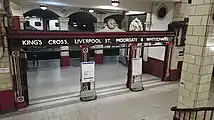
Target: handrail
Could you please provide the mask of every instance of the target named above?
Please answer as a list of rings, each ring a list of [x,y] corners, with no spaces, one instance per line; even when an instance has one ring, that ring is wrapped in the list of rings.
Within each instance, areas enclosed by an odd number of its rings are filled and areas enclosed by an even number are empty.
[[[202,111],[209,111],[214,110],[214,107],[205,107],[191,108],[181,108],[173,107],[172,106],[171,111],[176,111],[189,112]]]
[[[213,120],[214,112],[214,107],[206,107],[190,108],[181,108],[173,107],[172,106],[171,111],[175,111],[174,112],[173,120],[192,120],[192,117],[194,117],[194,120]],[[203,116],[198,116],[198,112],[203,112]],[[210,114],[208,117],[207,114],[210,113]],[[193,114],[194,113],[196,114]]]

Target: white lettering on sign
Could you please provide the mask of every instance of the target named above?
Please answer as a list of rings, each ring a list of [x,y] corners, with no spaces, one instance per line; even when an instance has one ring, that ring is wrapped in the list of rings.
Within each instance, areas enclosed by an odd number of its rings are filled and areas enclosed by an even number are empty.
[[[153,42],[157,41],[161,41],[159,42],[164,41],[168,41],[168,38],[166,37],[162,37],[164,38],[147,38],[148,43],[149,42],[152,41],[150,42],[155,41]]]
[[[10,69],[8,68],[0,68],[0,73],[9,73],[10,71]]]
[[[67,40],[48,40],[48,44],[51,45],[68,45],[69,44]]]
[[[102,43],[100,39],[74,39],[75,42],[73,43],[78,44],[101,44]]]
[[[31,46],[32,44],[32,46],[36,45],[36,46],[44,44],[42,42],[42,40],[22,40],[22,45],[25,46]]]
[[[138,42],[138,38],[116,38],[116,43],[127,43]]]

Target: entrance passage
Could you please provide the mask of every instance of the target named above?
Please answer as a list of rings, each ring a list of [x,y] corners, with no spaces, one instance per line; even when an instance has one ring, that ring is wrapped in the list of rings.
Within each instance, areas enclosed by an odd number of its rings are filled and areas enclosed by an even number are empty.
[[[36,48],[28,48],[26,52],[27,54],[28,64],[27,77],[28,83],[28,87],[30,103],[42,99],[54,98],[56,96],[60,96],[69,92],[79,90],[79,80],[78,82],[79,76],[79,68],[74,67],[76,66],[71,66],[66,69],[62,69],[60,66],[60,48],[58,47],[42,48],[44,47],[38,47]],[[37,62],[38,59],[38,64]]]
[[[174,37],[174,34],[169,32],[143,32],[111,33],[80,33],[58,32],[32,32],[28,33],[20,31],[10,38],[10,49],[12,57],[13,70],[13,74],[15,89],[17,92],[17,96],[16,96],[18,108],[23,108],[31,104],[35,104],[40,101],[48,100],[53,101],[58,98],[62,100],[64,96],[71,98],[71,95],[79,98],[80,86],[80,66],[81,62],[94,61],[97,63],[95,67],[95,85],[98,97],[101,93],[112,91],[105,88],[110,88],[117,86],[127,90],[127,88],[135,87],[137,85],[133,83],[142,75],[143,83],[144,85],[146,81],[155,81],[167,80],[167,75],[169,75],[169,64],[170,52],[167,52],[169,44],[167,43],[171,43],[171,37]],[[138,66],[142,66],[142,71],[138,67],[136,74],[132,71],[136,71],[133,67],[132,61],[134,57],[136,59],[141,58],[142,63],[138,60]],[[157,47],[161,46],[165,49],[158,49],[156,48],[147,50],[147,52],[142,49],[140,53],[138,49],[139,43],[144,50],[144,47]],[[83,85],[89,87],[90,83],[87,83]],[[110,47],[102,47],[102,46],[110,45]],[[161,51],[156,55],[155,51]],[[95,39],[97,43],[93,43]],[[88,87],[87,89],[89,90],[92,88]],[[39,38],[37,38],[39,34]],[[148,43],[148,45],[144,44]],[[101,51],[96,50],[103,50]]]
[[[43,47],[29,48],[25,51],[27,53],[28,65],[27,75],[28,85],[29,99],[30,103],[43,99],[49,99],[66,95],[78,94],[80,89],[80,76],[81,54],[81,50],[80,46],[70,46],[69,52],[70,56],[70,66],[65,68],[60,67],[60,47],[51,47],[47,48]],[[112,45],[108,46],[104,46],[103,48],[96,49],[98,48],[91,46],[89,48],[89,61],[95,61],[94,54],[96,50],[103,50],[103,64],[96,64],[95,71],[95,85],[96,89],[125,89],[128,76],[129,67],[130,61],[129,63],[130,46],[125,47],[121,47],[121,45]],[[135,58],[136,56],[141,57],[143,56],[142,67],[143,74],[142,77],[143,84],[160,82],[163,79],[165,66],[165,54],[166,46],[159,46],[155,47],[144,47],[144,49],[139,51],[139,48],[136,49],[133,57]],[[158,51],[164,54],[161,56],[156,53]],[[125,58],[126,62],[120,61]],[[127,52],[121,52],[125,50]],[[154,49],[156,52],[153,52]]]

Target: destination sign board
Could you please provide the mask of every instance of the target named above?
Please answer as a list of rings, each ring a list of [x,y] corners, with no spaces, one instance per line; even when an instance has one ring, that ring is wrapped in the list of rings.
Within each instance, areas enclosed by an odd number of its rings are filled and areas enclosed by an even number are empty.
[[[152,42],[170,42],[171,40],[167,37],[152,38],[148,38],[142,39],[144,38],[137,38],[126,37],[122,38],[81,38],[63,39],[22,39],[19,44],[19,45],[21,44],[23,46],[44,46],[49,45],[47,46],[64,45],[74,45],[91,44],[118,44],[131,43],[135,43]]]

